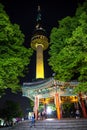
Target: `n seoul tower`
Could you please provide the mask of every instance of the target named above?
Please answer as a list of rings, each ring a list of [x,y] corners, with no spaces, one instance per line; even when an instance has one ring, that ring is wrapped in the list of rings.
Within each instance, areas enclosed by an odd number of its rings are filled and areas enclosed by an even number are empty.
[[[43,55],[43,51],[47,49],[49,45],[47,36],[46,35],[46,31],[45,30],[41,25],[41,13],[40,6],[38,6],[38,12],[37,16],[35,29],[33,35],[31,39],[31,46],[35,51],[36,49],[36,79],[44,79],[44,66]]]

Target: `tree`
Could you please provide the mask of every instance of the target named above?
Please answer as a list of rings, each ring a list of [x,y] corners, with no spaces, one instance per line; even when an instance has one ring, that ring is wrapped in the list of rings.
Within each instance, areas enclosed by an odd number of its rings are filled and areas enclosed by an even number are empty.
[[[4,108],[0,111],[1,113],[0,112],[0,117],[4,119],[9,122],[12,121],[13,118],[18,118],[16,117],[22,118],[23,116],[23,112],[18,102],[14,102],[14,101],[7,100],[4,105]]]
[[[50,56],[49,60],[49,64],[52,68],[52,69],[55,73],[55,78],[61,81],[67,81],[76,80],[80,83],[79,84],[77,88],[76,87],[77,91],[81,91],[86,92],[87,90],[87,1],[86,1],[82,4],[84,5],[79,5],[76,11],[75,16],[72,17],[68,16],[64,18],[57,23],[59,23],[58,28],[56,27],[53,28],[51,32],[50,39],[50,50],[49,52]]]
[[[30,63],[30,56],[31,56],[33,51],[32,50],[31,48],[26,48],[24,45],[24,35],[20,29],[20,26],[16,24],[12,24],[10,21],[9,17],[5,11],[4,12],[4,7],[1,3],[0,5],[0,95],[2,94],[4,89],[9,88],[10,88],[14,91],[20,90],[21,88],[19,84],[20,80],[21,79],[19,78],[24,76],[29,63]]]

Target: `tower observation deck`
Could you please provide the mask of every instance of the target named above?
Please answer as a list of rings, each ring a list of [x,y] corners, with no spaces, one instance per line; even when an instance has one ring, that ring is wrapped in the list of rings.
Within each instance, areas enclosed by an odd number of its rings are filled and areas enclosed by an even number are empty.
[[[44,28],[42,28],[41,23],[41,13],[40,6],[38,6],[38,12],[36,22],[37,20],[36,24],[35,29],[33,33],[33,35],[31,39],[31,46],[35,51],[36,49],[36,79],[44,79],[44,66],[43,55],[43,51],[47,49],[49,45],[47,35],[46,37],[46,32]]]

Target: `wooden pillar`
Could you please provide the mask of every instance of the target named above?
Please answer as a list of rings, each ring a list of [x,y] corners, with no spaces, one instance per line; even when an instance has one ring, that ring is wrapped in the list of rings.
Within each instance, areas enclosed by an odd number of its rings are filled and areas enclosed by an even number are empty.
[[[82,94],[80,93],[79,95],[81,104],[83,116],[85,118],[87,118],[86,108],[84,102],[82,98]]]
[[[87,97],[86,95],[85,102],[87,108]]]
[[[37,95],[35,98],[34,107],[34,111],[36,120],[38,120],[38,111],[39,103],[39,99]]]
[[[60,119],[61,117],[60,107],[60,103],[59,94],[57,92],[55,95],[55,102],[57,113],[57,118]]]

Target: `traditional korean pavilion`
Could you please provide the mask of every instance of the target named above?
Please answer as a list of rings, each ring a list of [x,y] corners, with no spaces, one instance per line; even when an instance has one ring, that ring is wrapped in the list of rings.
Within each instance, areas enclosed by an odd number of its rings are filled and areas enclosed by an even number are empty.
[[[78,101],[78,96],[74,94],[73,93],[73,88],[79,83],[77,82],[63,82],[56,80],[52,77],[47,79],[45,79],[44,74],[44,63],[43,51],[45,51],[48,47],[49,46],[48,39],[46,35],[46,31],[45,30],[42,26],[41,21],[41,13],[40,6],[38,6],[38,12],[36,21],[36,25],[34,30],[33,35],[31,39],[31,46],[35,51],[36,49],[36,80],[32,82],[25,83],[24,82],[22,87],[23,95],[29,98],[33,101],[34,101],[34,111],[37,119],[38,117],[38,112],[39,104],[42,103],[44,104],[44,108],[46,112],[46,105],[50,102],[54,102],[56,108],[58,120],[59,119],[62,117],[62,112],[61,105],[65,102],[72,102],[77,103]]]

